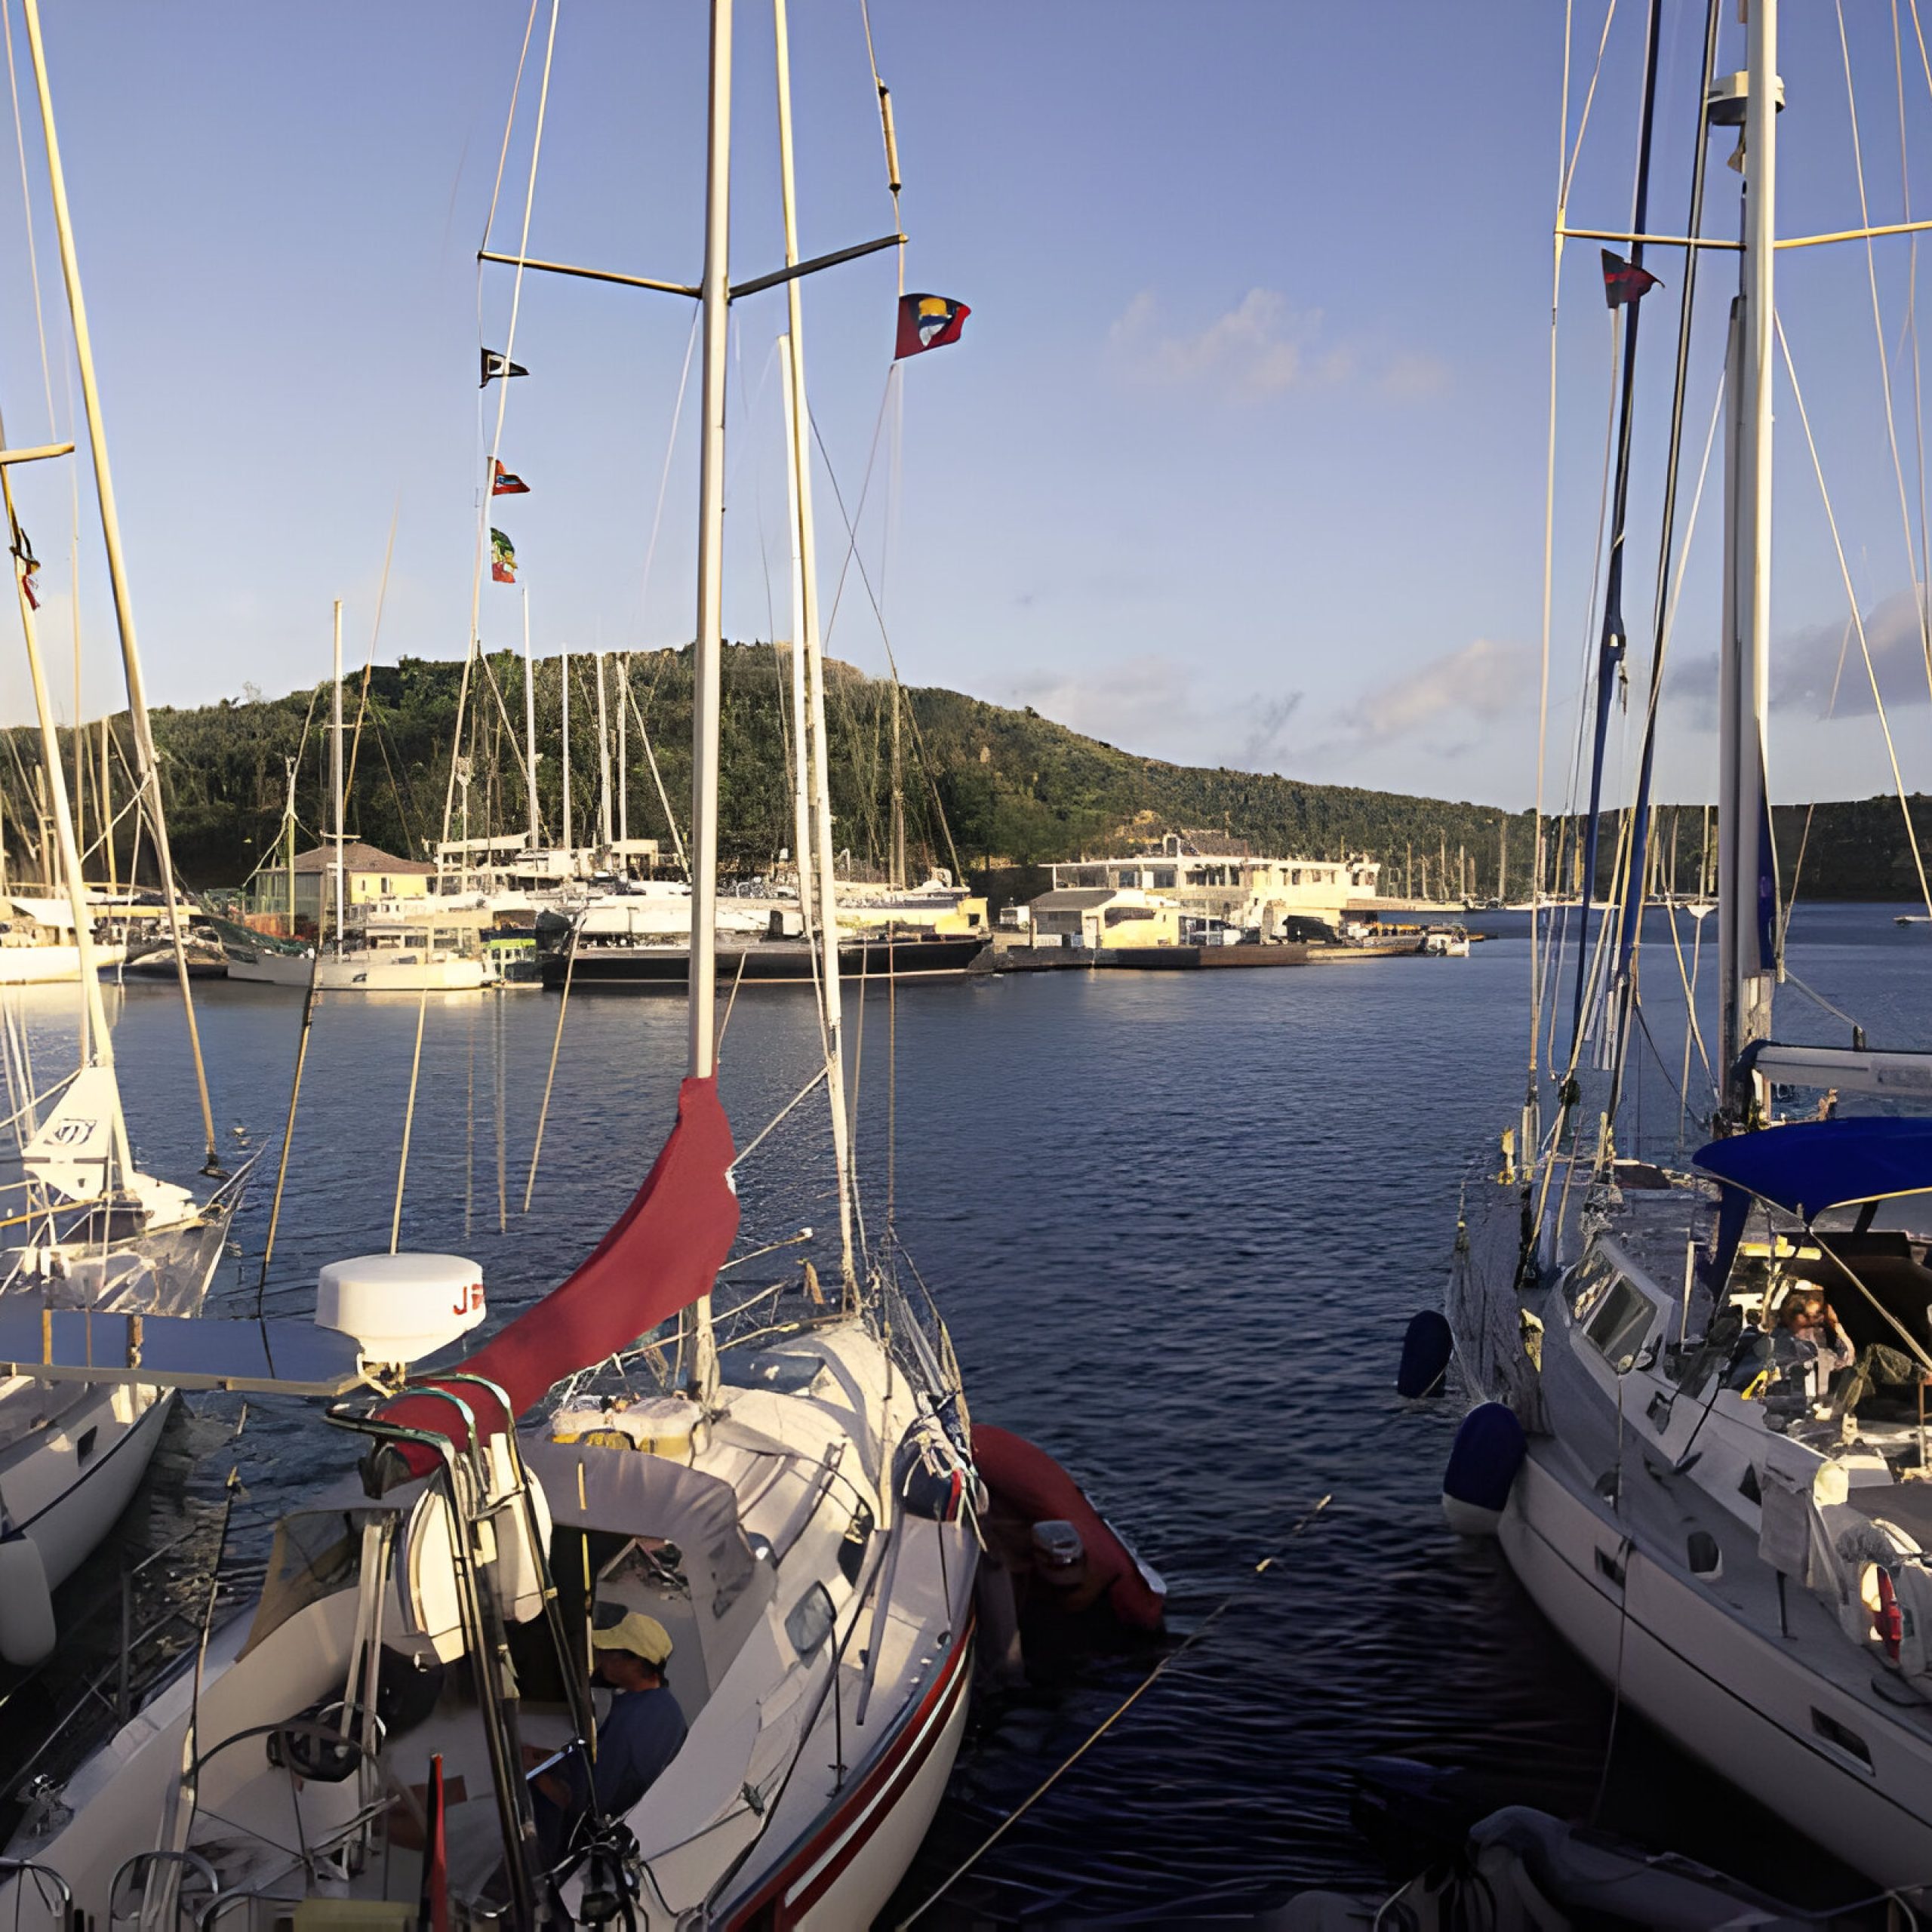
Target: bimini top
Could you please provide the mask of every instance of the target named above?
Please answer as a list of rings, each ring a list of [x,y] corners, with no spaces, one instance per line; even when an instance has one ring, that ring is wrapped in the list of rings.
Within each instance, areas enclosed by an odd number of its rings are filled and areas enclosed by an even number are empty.
[[[1826,1209],[1932,1190],[1932,1119],[1872,1116],[1783,1125],[1712,1142],[1694,1155],[1695,1166],[1727,1185],[1810,1220]]]
[[[1829,1208],[1932,1191],[1932,1120],[1897,1117],[1872,1117],[1792,1124],[1734,1137],[1707,1144],[1694,1156],[1694,1164],[1723,1183],[1717,1242],[1706,1276],[1714,1287],[1727,1279],[1754,1200],[1761,1199],[1797,1214],[1807,1223]]]

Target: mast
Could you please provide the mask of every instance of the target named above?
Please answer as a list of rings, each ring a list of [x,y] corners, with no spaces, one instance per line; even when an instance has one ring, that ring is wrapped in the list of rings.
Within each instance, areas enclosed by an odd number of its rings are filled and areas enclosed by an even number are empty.
[[[617,838],[620,848],[629,846],[628,809],[628,760],[626,713],[629,685],[629,653],[620,654],[616,711],[617,746]],[[625,869],[628,869],[627,855]]]
[[[341,600],[335,600],[333,607],[333,675],[331,710],[331,785],[334,808],[334,858],[333,869],[333,906],[336,956],[342,955],[344,909],[344,825],[345,808],[342,693]]]
[[[799,495],[797,425],[793,402],[793,339],[788,334],[780,337],[779,349],[787,462],[788,509],[790,521],[792,614],[789,670],[793,752],[793,855],[802,935],[809,944],[815,932],[811,854],[812,843],[806,675],[804,568]]]
[[[696,625],[693,654],[693,737],[691,880],[691,918],[688,976],[688,1073],[706,1080],[715,1075],[715,985],[718,843],[717,773],[719,734],[725,394],[728,341],[728,271],[732,0],[712,0],[705,254],[702,287],[701,445]],[[716,1386],[717,1366],[709,1290],[694,1305],[694,1379],[700,1401],[708,1401]]]
[[[601,649],[595,651],[598,742],[599,765],[599,841],[607,852],[612,841],[612,783],[605,678],[605,654]]]
[[[571,793],[569,669],[568,648],[560,648],[561,817],[561,838],[564,851],[573,856],[572,873],[574,876],[572,805]]]
[[[288,925],[288,937],[292,940],[297,937],[296,838],[297,818],[295,801],[298,760],[291,755],[285,759],[287,771],[287,793],[282,831]]]
[[[40,737],[43,788],[51,795],[54,830],[74,931],[82,997],[79,1060],[109,1070],[112,1098],[110,1128],[114,1168],[124,1183],[134,1168],[118,1084],[112,1076],[112,1044],[103,1001],[86,895],[57,739],[57,732],[38,644],[35,618],[24,571],[16,565],[14,574]],[[0,500],[9,534],[18,532],[7,466],[0,464]],[[103,1174],[103,1193],[112,1193],[115,1175]]]
[[[189,977],[169,840],[121,538],[84,297],[80,279],[36,0],[23,0],[23,11],[38,94],[51,192],[83,397],[101,526],[112,586],[141,789],[146,796],[195,1070],[205,1140],[208,1173],[220,1171],[211,1106]]]
[[[536,737],[534,686],[526,584],[522,589],[524,643],[524,682],[525,736],[525,776],[528,811],[528,844],[533,854],[541,844],[537,784],[537,758]]]
[[[1719,823],[1720,1051],[1727,1106],[1735,1124],[1744,1124],[1758,1109],[1755,1079],[1737,1072],[1740,1054],[1770,1032],[1772,976],[1767,900],[1774,888],[1765,832],[1764,733],[1770,619],[1777,26],[1776,0],[1753,0],[1748,27],[1745,137],[1746,178],[1742,290],[1734,315],[1729,369],[1734,460],[1727,466],[1727,603],[1720,669],[1721,749]]]
[[[901,706],[901,694],[896,673],[891,679],[892,724],[891,742],[891,884],[896,888],[903,888],[907,884],[904,810]]]
[[[827,1095],[832,1130],[839,1205],[841,1276],[848,1303],[855,1297],[857,1287],[853,1245],[852,1181],[848,1119],[843,1079],[842,1014],[834,878],[834,835],[826,755],[827,739],[809,456],[810,417],[806,403],[800,281],[796,276],[787,283],[791,381],[787,401],[792,421],[792,442],[798,512],[798,581],[807,678],[806,763],[811,774],[817,847],[815,863],[821,993],[826,1030]],[[786,266],[798,263],[786,0],[774,0],[774,45]]]

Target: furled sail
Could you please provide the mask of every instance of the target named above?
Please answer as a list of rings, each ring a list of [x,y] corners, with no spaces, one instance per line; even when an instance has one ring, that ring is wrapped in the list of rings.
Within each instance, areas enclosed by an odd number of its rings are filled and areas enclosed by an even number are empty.
[[[608,1358],[709,1291],[734,1241],[740,1215],[731,1170],[736,1150],[713,1078],[686,1078],[680,1086],[677,1122],[636,1196],[592,1253],[568,1278],[460,1364],[456,1372],[488,1379],[505,1390],[514,1420],[564,1377]],[[460,1419],[451,1404],[432,1396],[411,1394],[384,1407],[382,1419],[399,1426],[455,1435]],[[475,1411],[485,1434],[496,1433],[506,1422],[479,1390],[431,1375],[426,1385],[451,1388]],[[415,1475],[427,1472],[429,1458],[419,1452],[401,1459]]]

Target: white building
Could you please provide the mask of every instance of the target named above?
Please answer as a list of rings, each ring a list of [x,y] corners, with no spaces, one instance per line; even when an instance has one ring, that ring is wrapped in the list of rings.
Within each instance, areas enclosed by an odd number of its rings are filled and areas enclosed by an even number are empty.
[[[1051,866],[1054,889],[1134,891],[1159,893],[1190,917],[1215,918],[1273,937],[1285,919],[1298,915],[1337,925],[1351,903],[1377,896],[1380,863],[1361,857],[1331,860],[1254,855],[1247,842],[1214,832],[1175,832],[1128,857],[1059,863]]]

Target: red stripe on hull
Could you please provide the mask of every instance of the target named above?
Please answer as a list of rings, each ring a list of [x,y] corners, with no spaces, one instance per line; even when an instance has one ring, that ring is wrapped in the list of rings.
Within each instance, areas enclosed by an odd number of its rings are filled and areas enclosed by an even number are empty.
[[[971,1619],[926,1697],[902,1724],[899,1736],[823,1825],[750,1900],[724,1921],[728,1932],[785,1932],[813,1909],[869,1842],[873,1833],[891,1813],[891,1803],[881,1804],[795,1899],[787,1897],[787,1889],[818,1861],[826,1845],[837,1840],[854,1819],[865,1813],[874,1798],[902,1779],[909,1783],[943,1737],[955,1704],[966,1694],[975,1620]]]

